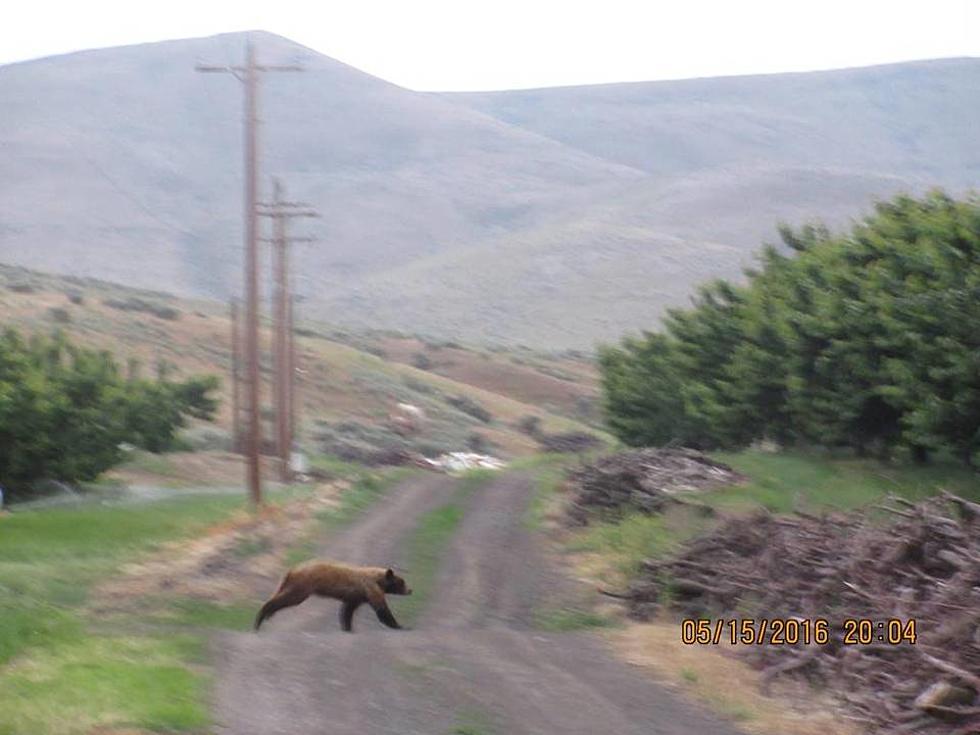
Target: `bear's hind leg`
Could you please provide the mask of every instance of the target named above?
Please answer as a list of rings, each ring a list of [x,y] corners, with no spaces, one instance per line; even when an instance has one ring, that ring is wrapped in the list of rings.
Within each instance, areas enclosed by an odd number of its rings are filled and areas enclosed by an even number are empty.
[[[353,617],[356,611],[362,603],[360,600],[356,601],[344,600],[340,609],[340,619],[342,630],[346,632],[352,632],[352,623]]]
[[[258,630],[263,621],[271,617],[279,610],[284,608],[298,605],[307,599],[308,594],[301,590],[292,590],[278,593],[264,604],[257,615],[254,625],[254,629]]]

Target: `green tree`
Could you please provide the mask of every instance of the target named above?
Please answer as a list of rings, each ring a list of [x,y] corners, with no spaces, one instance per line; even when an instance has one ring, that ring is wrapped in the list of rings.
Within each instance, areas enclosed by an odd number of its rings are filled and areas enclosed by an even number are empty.
[[[211,419],[218,405],[212,394],[219,385],[216,377],[195,377],[182,382],[126,380],[110,354],[73,346],[60,332],[48,337],[35,335],[26,341],[16,331],[8,330],[0,336],[0,482],[18,494],[27,491],[35,481],[46,478],[67,481],[92,480],[121,459],[120,444],[126,441],[154,452],[173,448],[177,432],[189,417]]]
[[[717,281],[701,289],[691,308],[671,311],[664,321],[664,333],[625,340],[620,347],[603,349],[600,362],[606,412],[610,428],[627,443],[660,443],[672,439],[697,447],[738,446],[761,437],[845,447],[887,455],[903,449],[922,461],[934,450],[950,450],[971,464],[980,456],[980,342],[975,325],[980,321],[980,202],[974,194],[960,202],[936,190],[921,198],[902,196],[877,204],[873,213],[845,234],[834,235],[820,225],[780,229],[784,249],[767,247],[744,288]]]

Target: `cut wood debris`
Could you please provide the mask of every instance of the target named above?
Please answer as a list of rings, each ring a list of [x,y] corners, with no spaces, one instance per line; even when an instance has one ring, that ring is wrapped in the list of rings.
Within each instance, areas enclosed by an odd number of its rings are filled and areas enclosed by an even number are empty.
[[[665,447],[630,450],[604,456],[593,462],[577,468],[570,473],[568,487],[572,494],[568,509],[568,519],[574,524],[585,525],[595,515],[610,511],[633,510],[649,513],[661,512],[667,504],[685,502],[683,496],[740,482],[746,479],[727,465],[713,460],[697,450]]]
[[[685,618],[828,621],[828,642],[792,645],[737,645],[736,650],[762,667],[764,680],[777,676],[799,676],[833,692],[857,720],[874,732],[964,735],[980,732],[980,505],[946,493],[916,504],[895,496],[879,508],[890,520],[884,523],[879,513],[777,516],[765,512],[729,520],[713,531],[689,542],[678,554],[666,560],[646,562],[625,596],[633,617],[646,620],[662,607],[682,614]],[[870,640],[845,641],[846,619],[871,621]],[[908,621],[914,621],[916,639],[889,643],[889,634],[908,631]],[[890,631],[889,620],[902,621]]]

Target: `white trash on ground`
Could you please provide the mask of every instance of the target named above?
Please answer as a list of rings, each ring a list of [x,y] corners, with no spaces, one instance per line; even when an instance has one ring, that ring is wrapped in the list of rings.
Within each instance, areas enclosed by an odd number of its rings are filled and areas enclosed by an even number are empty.
[[[443,454],[436,458],[424,458],[424,462],[432,468],[448,472],[463,472],[474,469],[482,469],[499,470],[505,468],[507,463],[495,457],[473,453],[457,452]]]

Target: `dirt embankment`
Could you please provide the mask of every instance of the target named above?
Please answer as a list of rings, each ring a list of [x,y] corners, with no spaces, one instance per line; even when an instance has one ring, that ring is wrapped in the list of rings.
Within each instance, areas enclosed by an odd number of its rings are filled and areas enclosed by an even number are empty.
[[[227,520],[211,527],[201,536],[171,544],[146,559],[127,565],[113,578],[99,586],[92,598],[98,601],[97,612],[131,610],[163,598],[183,597],[222,603],[230,601],[254,599],[283,573],[284,559],[291,548],[310,533],[317,512],[337,505],[340,494],[350,486],[345,480],[313,485],[301,496],[284,503],[265,506],[257,515],[247,511],[237,512]]]

